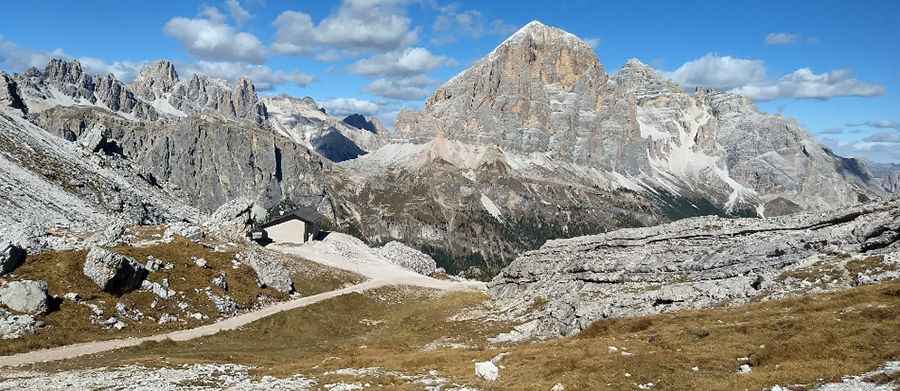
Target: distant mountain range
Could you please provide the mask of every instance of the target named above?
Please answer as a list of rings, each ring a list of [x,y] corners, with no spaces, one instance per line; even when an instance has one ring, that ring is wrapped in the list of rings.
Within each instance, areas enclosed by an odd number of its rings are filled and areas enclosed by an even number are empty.
[[[400,240],[433,254],[447,269],[486,277],[496,273],[522,251],[536,248],[549,239],[604,232],[620,227],[652,225],[694,215],[772,216],[812,209],[847,207],[863,201],[885,198],[898,191],[898,167],[869,164],[835,155],[789,119],[759,112],[746,97],[703,88],[689,93],[646,65],[632,59],[616,74],[608,75],[589,44],[564,31],[532,21],[481,60],[437,89],[420,112],[401,112],[393,131],[362,115],[334,118],[309,98],[259,97],[251,80],[243,79],[234,84],[198,74],[182,80],[171,62],[160,61],[145,68],[130,85],[110,75],[88,75],[77,61],[54,59],[42,70],[32,68],[14,76],[0,73],[0,185],[7,195],[0,204],[0,236],[16,237],[37,246],[57,246],[48,227],[86,231],[114,220],[137,224],[177,220],[197,220],[231,200],[243,196],[270,213],[298,205],[317,207],[335,226],[375,243]]]

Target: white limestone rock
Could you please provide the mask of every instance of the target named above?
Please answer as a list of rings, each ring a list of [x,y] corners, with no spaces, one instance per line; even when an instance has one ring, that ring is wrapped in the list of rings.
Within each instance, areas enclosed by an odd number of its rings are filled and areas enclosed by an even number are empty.
[[[35,315],[47,312],[48,308],[48,285],[46,281],[23,280],[10,282],[0,287],[0,303],[10,309],[17,312]]]
[[[129,257],[109,251],[99,247],[92,247],[85,259],[83,273],[101,289],[110,293],[121,294],[139,288],[142,284],[148,273],[144,266]]]

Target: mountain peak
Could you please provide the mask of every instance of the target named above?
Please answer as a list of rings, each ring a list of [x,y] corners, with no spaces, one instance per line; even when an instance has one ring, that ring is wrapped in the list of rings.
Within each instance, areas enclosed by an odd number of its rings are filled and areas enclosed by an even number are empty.
[[[531,40],[540,42],[555,41],[562,41],[571,46],[581,46],[590,48],[590,45],[573,34],[559,28],[547,25],[537,20],[533,20],[525,25],[513,34],[499,46],[501,47],[507,44],[524,42],[526,38],[530,38]]]
[[[171,91],[179,80],[177,72],[173,63],[167,60],[160,60],[144,67],[130,87],[138,94],[152,101]]]

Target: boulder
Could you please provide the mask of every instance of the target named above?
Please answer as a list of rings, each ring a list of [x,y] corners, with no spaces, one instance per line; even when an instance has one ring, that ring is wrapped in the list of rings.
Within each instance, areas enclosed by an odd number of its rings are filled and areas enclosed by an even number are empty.
[[[490,381],[496,381],[499,377],[499,368],[491,361],[486,361],[484,362],[477,362],[475,365],[475,372],[476,376],[485,380]]]
[[[24,262],[26,257],[26,252],[21,248],[7,241],[0,241],[0,276],[11,272]]]
[[[93,247],[87,254],[82,272],[100,288],[105,291],[116,294],[121,294],[139,288],[148,274],[147,270],[140,264],[132,258],[97,247]]]
[[[166,242],[171,242],[176,236],[180,236],[188,240],[195,241],[202,239],[203,235],[201,228],[186,222],[176,222],[169,225],[164,232],[163,239]]]
[[[43,324],[30,315],[15,315],[3,309],[0,309],[0,339],[6,340],[19,338],[23,336],[34,334],[37,328]]]
[[[283,293],[289,293],[293,292],[293,284],[290,273],[282,263],[276,259],[270,258],[256,252],[251,251],[240,254],[241,261],[247,264],[256,272],[258,284],[262,287],[269,287]]]
[[[39,314],[47,312],[48,308],[48,286],[46,281],[23,280],[11,282],[0,288],[0,303],[12,310],[17,312],[31,314]]]
[[[115,222],[105,227],[102,231],[95,232],[89,240],[93,245],[100,246],[114,246],[121,243],[123,235],[125,234],[126,224],[123,222]]]
[[[426,254],[407,246],[402,243],[393,240],[377,250],[378,254],[393,263],[404,267],[424,275],[431,275],[437,268],[436,261]]]

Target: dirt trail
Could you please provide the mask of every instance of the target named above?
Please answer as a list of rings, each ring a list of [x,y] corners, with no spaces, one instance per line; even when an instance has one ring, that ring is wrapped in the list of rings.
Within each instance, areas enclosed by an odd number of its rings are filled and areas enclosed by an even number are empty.
[[[278,313],[303,307],[346,294],[363,292],[368,290],[391,285],[403,285],[445,290],[476,290],[483,289],[483,284],[474,282],[457,282],[433,279],[379,260],[368,262],[357,262],[345,259],[317,250],[309,245],[301,247],[275,247],[276,250],[293,255],[298,255],[321,264],[355,272],[370,279],[360,284],[315,295],[278,303],[256,311],[243,314],[201,327],[145,337],[120,339],[82,343],[0,357],[0,367],[18,366],[44,362],[64,360],[139,345],[144,342],[169,340],[178,341],[185,341],[215,334],[221,331],[236,329],[261,319]]]

